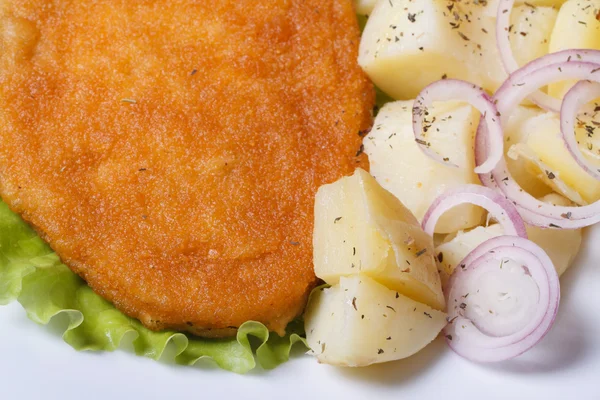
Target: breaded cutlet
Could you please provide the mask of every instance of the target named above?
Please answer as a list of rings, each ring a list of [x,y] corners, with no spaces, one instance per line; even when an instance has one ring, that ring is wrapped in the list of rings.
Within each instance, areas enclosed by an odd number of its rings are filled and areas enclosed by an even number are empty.
[[[153,330],[174,329],[209,337],[231,336],[244,321],[256,320],[282,335],[287,323],[303,311],[308,294],[316,282],[312,261],[313,202],[317,188],[369,164],[361,151],[360,131],[370,127],[374,90],[356,63],[359,31],[351,0],[89,0],[0,0],[0,195],[5,202],[37,230],[71,269],[87,281],[91,288],[124,312]]]

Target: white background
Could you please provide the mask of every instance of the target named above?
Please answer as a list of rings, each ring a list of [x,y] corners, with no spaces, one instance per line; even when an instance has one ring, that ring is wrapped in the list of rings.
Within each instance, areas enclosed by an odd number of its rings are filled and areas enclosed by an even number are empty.
[[[18,303],[0,309],[0,399],[144,399],[184,397],[188,398],[295,399],[430,399],[436,397],[444,400],[495,399],[559,399],[600,400],[600,228],[588,231],[583,249],[576,263],[562,278],[562,302],[556,324],[546,338],[530,352],[513,361],[492,365],[471,364],[452,353],[439,338],[422,352],[406,360],[361,369],[345,370],[317,364],[315,360],[298,352],[290,362],[273,371],[255,371],[243,376],[221,371],[206,361],[195,367],[183,367],[138,357],[125,350],[112,353],[77,353],[63,342],[60,336],[61,322],[56,322],[47,327],[41,327],[28,320]]]

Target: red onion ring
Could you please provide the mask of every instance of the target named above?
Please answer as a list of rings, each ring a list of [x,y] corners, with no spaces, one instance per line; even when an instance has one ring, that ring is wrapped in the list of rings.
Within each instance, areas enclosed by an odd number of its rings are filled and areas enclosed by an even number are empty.
[[[429,208],[422,221],[422,227],[425,232],[433,236],[436,224],[442,215],[451,208],[464,203],[470,203],[484,208],[503,226],[505,235],[512,235],[527,238],[526,227],[515,206],[504,197],[501,193],[483,186],[475,185],[464,185],[447,191],[436,199]]]
[[[475,172],[481,174],[490,172],[503,156],[503,134],[498,111],[487,93],[479,87],[470,83],[460,80],[448,79],[435,82],[426,87],[416,98],[413,108],[413,129],[416,141],[423,152],[432,159],[440,163],[455,167],[459,166],[450,162],[448,158],[444,158],[429,148],[429,144],[424,135],[427,131],[423,126],[423,120],[428,114],[428,109],[434,101],[443,101],[454,100],[467,102],[480,111],[489,128],[491,150],[486,158],[475,168]]]
[[[508,75],[519,69],[518,64],[514,57],[510,42],[510,18],[514,3],[515,0],[499,0],[496,18],[496,37],[497,45],[504,68]]]
[[[496,27],[496,36],[497,46],[504,69],[510,77],[517,79],[528,74],[541,67],[560,62],[567,62],[572,60],[588,62],[600,63],[600,51],[592,50],[569,50],[557,52],[545,57],[532,61],[520,70],[517,62],[514,57],[510,41],[510,18],[515,0],[499,0],[497,12]],[[560,100],[552,97],[538,90],[530,93],[528,97],[533,103],[548,111],[559,113],[561,106]],[[543,58],[544,63],[540,62]]]
[[[571,155],[582,168],[597,180],[600,180],[600,168],[592,164],[584,157],[579,148],[575,135],[575,122],[579,111],[584,105],[600,96],[600,84],[587,81],[580,81],[569,90],[565,96],[562,104],[560,117],[561,123],[561,135],[564,142]]]
[[[540,341],[547,333],[555,320],[560,300],[560,286],[558,276],[551,261],[545,252],[531,241],[516,236],[501,236],[486,241],[475,249],[460,263],[446,285],[445,291],[448,308],[448,325],[443,329],[448,344],[455,352],[467,359],[478,362],[495,362],[510,359],[524,353]],[[498,287],[490,294],[497,302],[502,301],[495,296],[505,289],[497,279],[484,279],[491,276],[498,267],[498,261],[501,269],[505,259],[520,261],[523,275],[529,275],[536,285],[538,289],[534,312],[530,314],[508,313],[495,313],[485,310],[478,312],[478,301],[482,294],[478,293],[483,283],[490,282]],[[494,318],[505,323],[490,328],[486,318]],[[527,306],[527,302],[520,299],[515,304]],[[471,286],[474,280],[478,281],[479,285]],[[510,273],[522,273],[513,269]]]
[[[524,191],[514,180],[508,170],[504,156],[502,156],[500,161],[491,174],[480,174],[480,179],[483,184],[491,188],[499,188],[516,206],[524,220],[531,225],[549,228],[577,229],[600,222],[600,201],[582,207],[570,207],[550,205],[536,199]],[[535,61],[542,66],[525,75],[521,73],[508,79],[495,94],[494,100],[501,114],[502,123],[509,113],[526,98],[528,94],[553,81],[569,79],[588,80],[600,82],[600,64],[577,61],[569,61],[556,64],[547,64],[547,58],[552,56],[545,56]],[[477,134],[476,145],[476,160],[484,159],[489,149],[486,138],[488,130],[485,121],[480,121]]]

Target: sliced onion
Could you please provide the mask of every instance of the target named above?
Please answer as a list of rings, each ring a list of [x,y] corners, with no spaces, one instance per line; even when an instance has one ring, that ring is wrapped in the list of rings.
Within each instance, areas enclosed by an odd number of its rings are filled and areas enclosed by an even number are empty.
[[[558,276],[551,261],[545,252],[534,243],[526,239],[513,236],[501,236],[486,241],[469,254],[458,266],[446,285],[445,292],[448,309],[448,325],[443,329],[450,348],[463,357],[476,362],[495,362],[510,359],[523,353],[538,343],[550,329],[557,314],[560,298],[560,288]],[[506,266],[505,259],[518,263],[516,267],[500,272],[501,267]],[[513,307],[507,310],[501,302],[506,300],[508,295],[509,301],[514,297]],[[510,274],[510,287],[503,280],[501,274]],[[514,286],[520,279],[522,283],[520,293],[516,292]]]
[[[575,229],[591,225],[600,222],[600,201],[586,206],[576,207],[558,206],[547,204],[536,199],[524,191],[515,181],[508,170],[504,156],[502,156],[500,161],[491,174],[481,174],[480,178],[483,184],[491,188],[499,188],[516,206],[524,220],[532,225],[548,228],[558,228]],[[530,93],[554,81],[570,79],[585,80],[600,82],[600,64],[577,61],[571,61],[546,65],[546,56],[537,61],[544,66],[525,75],[519,74],[520,78],[510,77],[493,96],[504,124],[507,117]],[[481,121],[478,129],[476,143],[476,159],[484,159],[489,149],[486,144],[488,132],[486,121]]]
[[[511,77],[515,78],[529,74],[534,70],[550,64],[561,62],[578,61],[600,63],[600,51],[592,50],[580,50],[574,49],[553,53],[548,56],[537,59],[531,62],[521,69],[514,57],[510,41],[510,18],[515,0],[499,0],[497,12],[496,27],[496,36],[497,46],[504,69],[509,76],[516,72],[519,74]],[[546,110],[558,113],[561,108],[560,100],[552,97],[538,90],[530,93],[528,97],[533,103]]]
[[[484,90],[477,86],[461,80],[448,79],[435,82],[426,87],[415,100],[413,108],[413,129],[416,141],[423,152],[429,157],[436,161],[449,166],[458,167],[447,158],[444,158],[432,150],[424,134],[423,120],[429,115],[428,108],[436,101],[447,101],[451,100],[467,102],[480,111],[489,128],[491,150],[486,158],[475,169],[475,173],[489,173],[503,156],[503,135],[498,112],[490,97]]]
[[[518,64],[514,57],[510,41],[510,17],[514,4],[514,0],[499,0],[496,18],[496,38],[498,50],[500,54],[501,60],[505,70],[508,75],[519,69]]]
[[[426,213],[422,221],[422,227],[425,232],[433,236],[436,224],[441,216],[447,211],[456,206],[466,203],[470,203],[484,208],[503,226],[505,235],[512,235],[527,238],[526,228],[523,221],[514,205],[505,198],[501,193],[483,186],[473,185],[464,185],[447,191],[436,199],[432,204]]]
[[[579,148],[575,135],[575,123],[579,111],[584,105],[600,96],[600,84],[587,81],[580,81],[568,91],[563,100],[560,117],[561,123],[561,134],[567,148],[572,156],[583,169],[596,179],[600,181],[600,169],[585,159]]]

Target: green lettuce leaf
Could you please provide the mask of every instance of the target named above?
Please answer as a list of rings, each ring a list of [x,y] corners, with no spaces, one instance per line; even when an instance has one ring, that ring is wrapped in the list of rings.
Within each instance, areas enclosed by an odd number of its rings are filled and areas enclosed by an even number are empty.
[[[223,369],[242,374],[253,369],[259,363],[263,369],[271,369],[288,360],[292,348],[296,343],[307,344],[302,336],[303,328],[300,322],[291,323],[285,338],[270,333],[263,324],[251,321],[244,323],[238,331],[236,338],[222,339],[204,339],[172,331],[154,332],[147,329],[138,321],[124,315],[108,302],[93,292],[89,286],[60,261],[58,257],[40,237],[16,214],[11,211],[5,203],[0,202],[0,305],[5,305],[17,299],[24,308],[30,319],[40,324],[48,324],[56,315],[65,314],[70,322],[62,338],[76,350],[113,351],[119,347],[125,335],[134,335],[133,344],[136,354],[158,360],[169,343],[175,346],[175,362],[185,365],[192,365],[202,358],[208,357]]]

